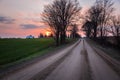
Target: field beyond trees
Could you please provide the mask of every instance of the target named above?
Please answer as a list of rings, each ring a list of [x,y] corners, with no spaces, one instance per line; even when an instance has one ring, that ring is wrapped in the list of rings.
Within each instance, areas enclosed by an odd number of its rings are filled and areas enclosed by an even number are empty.
[[[54,40],[51,38],[43,38],[41,39],[0,39],[0,67],[2,67],[4,65],[9,64],[13,62],[17,61],[30,56],[33,55],[37,55],[37,54],[41,55],[44,53],[39,53],[44,50],[44,51],[48,49],[52,44],[53,46]]]

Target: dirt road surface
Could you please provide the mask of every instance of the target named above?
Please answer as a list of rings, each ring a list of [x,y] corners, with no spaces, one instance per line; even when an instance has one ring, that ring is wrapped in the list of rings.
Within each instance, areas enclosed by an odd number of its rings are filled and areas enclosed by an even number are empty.
[[[120,80],[120,76],[117,73],[108,63],[104,61],[104,59],[100,56],[96,52],[91,46],[85,39],[81,39],[74,44],[68,47],[56,54],[35,63],[30,65],[29,66],[19,70],[15,72],[2,77],[0,80]],[[47,73],[47,75],[40,75],[45,72]],[[43,76],[45,77],[41,79],[41,76]],[[52,64],[57,64],[55,65],[51,66]],[[48,69],[51,68],[51,70]],[[67,53],[67,57],[66,55]],[[61,63],[60,61],[61,59]]]

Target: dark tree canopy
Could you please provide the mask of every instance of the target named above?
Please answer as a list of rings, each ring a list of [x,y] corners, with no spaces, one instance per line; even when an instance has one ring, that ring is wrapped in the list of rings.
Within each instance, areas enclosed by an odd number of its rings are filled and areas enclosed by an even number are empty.
[[[106,36],[106,27],[108,24],[107,23],[110,19],[112,15],[113,9],[114,11],[113,4],[112,0],[96,0],[95,4],[91,7],[88,11],[89,16],[87,18],[89,19],[87,20],[86,21],[83,27],[89,29],[85,31],[88,31],[86,32],[88,36],[96,38],[97,36],[101,36],[101,38],[104,36]]]
[[[116,45],[117,43],[120,48],[120,44],[119,46],[120,42],[120,16],[119,15],[117,16],[113,16],[111,19],[111,23],[110,21],[111,25],[110,27],[111,27],[108,31],[113,35],[116,41]]]
[[[55,0],[53,3],[46,6],[45,6],[43,14],[42,19],[46,24],[50,26],[51,29],[54,34],[56,42],[56,45],[59,45],[60,42],[61,44],[65,42],[66,31],[68,26],[72,23],[77,13],[79,13],[81,9],[81,7],[79,7],[79,5],[77,1],[78,0],[72,1],[74,0]]]
[[[71,24],[71,29],[70,30],[71,34],[69,35],[73,38],[77,38],[81,36],[78,34],[79,28],[78,30],[78,25],[77,24],[73,24],[72,26]]]

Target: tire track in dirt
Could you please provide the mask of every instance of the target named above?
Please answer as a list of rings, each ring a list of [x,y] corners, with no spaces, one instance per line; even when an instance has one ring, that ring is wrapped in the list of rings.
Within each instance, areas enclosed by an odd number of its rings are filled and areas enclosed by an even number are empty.
[[[57,68],[57,66],[61,64],[66,58],[67,57],[70,55],[71,55],[72,50],[81,42],[79,41],[71,50],[67,52],[67,54],[62,57],[62,58],[58,60],[54,63],[49,66],[43,70],[35,76],[30,79],[31,80],[45,80],[48,75],[49,77],[49,75],[53,70]]]
[[[80,77],[81,75],[80,80],[93,80],[92,77],[92,73],[89,61],[88,56],[88,54],[85,48],[84,41],[83,39],[83,48],[81,52],[81,60],[82,64],[80,65],[82,65],[81,69],[81,73]]]

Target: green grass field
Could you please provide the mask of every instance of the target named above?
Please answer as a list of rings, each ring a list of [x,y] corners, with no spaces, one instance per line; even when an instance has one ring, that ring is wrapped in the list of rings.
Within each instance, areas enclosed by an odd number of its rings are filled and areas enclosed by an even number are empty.
[[[0,66],[1,66],[12,63],[13,62],[17,61],[30,56],[33,55],[38,54],[39,51],[39,55],[41,55],[40,52],[44,50],[47,50],[54,42],[55,41],[51,38],[44,38],[42,39],[0,39]]]

